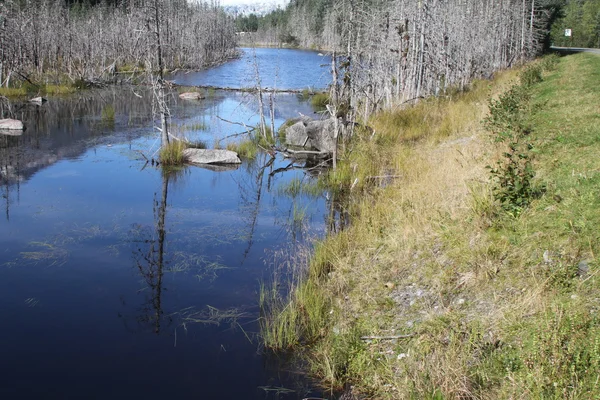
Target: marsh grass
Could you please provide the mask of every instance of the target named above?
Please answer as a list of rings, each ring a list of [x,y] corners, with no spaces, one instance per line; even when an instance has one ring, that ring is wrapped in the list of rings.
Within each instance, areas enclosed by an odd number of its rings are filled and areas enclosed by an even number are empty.
[[[43,89],[42,87],[41,91],[43,94],[52,95],[63,95],[75,93],[78,89],[72,85],[68,85],[64,84],[62,85],[46,85]]]
[[[310,101],[311,105],[315,111],[321,111],[326,109],[327,104],[329,104],[330,98],[329,99],[329,94],[324,92],[313,94]]]
[[[259,152],[268,150],[272,148],[276,141],[276,139],[268,126],[266,132],[262,134],[258,125],[255,129],[247,138],[237,142],[231,142],[227,143],[226,148],[228,150],[237,152],[241,158],[250,159],[250,160],[255,159]]]
[[[28,83],[24,83],[18,86],[6,88],[6,87],[0,88],[0,95],[10,98],[16,98],[28,96],[32,97],[40,95],[62,95],[75,93],[78,89],[70,84],[51,84],[35,86]]]
[[[295,198],[301,195],[306,195],[310,197],[319,197],[323,195],[324,189],[320,183],[316,180],[308,178],[305,176],[301,178],[297,176],[287,182],[277,187],[277,193],[282,196],[287,196],[293,198]]]
[[[186,148],[205,149],[209,148],[208,147],[208,144],[204,141],[200,140],[196,140],[196,141],[187,142],[186,144]]]
[[[528,398],[596,398],[600,392],[597,382],[600,375],[600,344],[598,262],[600,214],[600,176],[597,155],[600,151],[600,118],[596,109],[600,101],[600,56],[581,54],[542,62],[541,82],[536,72],[526,78],[531,102],[524,117],[534,149],[532,163],[536,172],[535,183],[546,186],[546,194],[531,201],[518,216],[505,211],[494,197],[492,180],[486,167],[502,157],[503,147],[491,139],[482,122],[488,114],[488,98],[497,99],[524,76],[517,71],[500,72],[493,82],[476,82],[468,92],[424,101],[414,107],[381,113],[369,121],[374,133],[358,132],[355,141],[349,144],[338,169],[325,178],[329,186],[348,195],[352,226],[316,244],[305,271],[299,259],[295,278],[286,293],[264,290],[262,330],[266,346],[276,349],[299,349],[313,372],[330,388],[340,388],[349,383],[371,398],[391,399]],[[395,175],[394,181],[382,186],[372,176]],[[360,340],[364,336],[409,336],[391,340]]]
[[[20,87],[0,87],[0,95],[3,96],[10,98],[13,97],[23,97],[27,95],[28,93],[27,88],[26,88],[22,86]]]
[[[298,119],[289,119],[282,124],[277,131],[277,136],[280,141],[285,141],[287,128],[294,124],[297,120]]]
[[[256,158],[257,154],[258,156],[259,149],[257,145],[254,141],[250,139],[246,139],[239,142],[231,142],[226,145],[226,149],[232,151],[236,152],[242,158],[251,160]]]
[[[66,249],[59,247],[52,243],[48,242],[34,242],[29,242],[30,251],[26,251],[19,253],[17,260],[7,263],[8,266],[29,265],[42,265],[46,267],[61,266],[65,264],[68,261],[70,254]]]
[[[204,121],[197,121],[195,122],[186,124],[179,127],[178,127],[181,132],[192,131],[206,131],[210,128],[209,127]]]
[[[312,96],[316,93],[310,88],[305,88],[298,94],[298,98],[302,101],[306,101],[310,100],[311,96]]]
[[[111,104],[106,104],[108,105],[104,106],[101,112],[101,118],[103,127],[107,128],[108,129],[114,129],[115,127],[115,109],[113,105]]]
[[[177,166],[185,164],[185,158],[182,151],[188,147],[185,142],[177,140],[173,140],[166,146],[161,147],[159,154],[160,160],[163,165],[168,166]]]

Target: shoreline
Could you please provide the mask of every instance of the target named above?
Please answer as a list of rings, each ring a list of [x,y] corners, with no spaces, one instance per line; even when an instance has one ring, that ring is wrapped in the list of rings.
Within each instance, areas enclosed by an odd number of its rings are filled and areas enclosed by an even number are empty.
[[[600,356],[582,357],[600,341],[600,320],[591,312],[600,296],[596,257],[600,244],[595,228],[598,217],[596,205],[584,200],[598,191],[594,183],[574,179],[570,172],[592,170],[591,155],[600,150],[600,144],[589,142],[600,130],[594,123],[594,105],[600,101],[597,90],[600,56],[578,55],[537,61],[523,68],[499,72],[493,81],[475,81],[467,92],[425,101],[401,111],[382,112],[368,121],[378,136],[358,136],[351,152],[325,180],[331,187],[346,188],[351,225],[317,243],[306,270],[300,265],[290,294],[263,319],[263,334],[268,346],[284,351],[294,349],[307,364],[309,371],[333,391],[353,386],[354,394],[383,399],[440,397],[453,398],[466,390],[475,398],[510,398],[528,392],[533,397],[575,391],[583,397],[594,397],[596,380],[600,373]],[[498,178],[485,165],[500,165],[508,155],[506,144],[495,140],[482,122],[501,98],[509,100],[516,95],[522,103],[506,121],[525,123],[527,144],[535,151],[523,156],[532,160],[534,187],[544,188],[529,198],[529,204],[516,210],[498,201]],[[582,215],[588,223],[577,230],[562,228]],[[372,184],[367,177],[389,175],[385,185]],[[575,382],[569,377],[572,368],[580,372]],[[559,345],[568,340],[569,348]]]

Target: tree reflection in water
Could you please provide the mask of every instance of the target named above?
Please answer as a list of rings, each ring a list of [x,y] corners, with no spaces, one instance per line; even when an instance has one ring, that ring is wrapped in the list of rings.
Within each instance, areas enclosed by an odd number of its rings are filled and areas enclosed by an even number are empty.
[[[153,212],[155,220],[153,229],[146,233],[150,236],[146,238],[142,237],[134,241],[137,245],[134,254],[134,260],[137,268],[144,281],[147,298],[141,309],[141,313],[137,320],[142,323],[150,325],[155,333],[159,335],[164,315],[162,307],[163,277],[166,265],[170,262],[165,259],[166,232],[165,223],[167,208],[169,182],[177,179],[183,174],[183,170],[162,169],[162,185],[159,199],[156,192],[153,203]],[[166,321],[171,322],[170,316]]]
[[[263,183],[265,171],[272,168],[275,158],[267,153],[260,152],[254,161],[246,164],[249,178],[237,181],[240,195],[240,199],[245,212],[242,213],[247,232],[244,236],[246,240],[247,244],[243,254],[241,265],[245,262],[254,242],[254,237],[259,213],[263,187]]]

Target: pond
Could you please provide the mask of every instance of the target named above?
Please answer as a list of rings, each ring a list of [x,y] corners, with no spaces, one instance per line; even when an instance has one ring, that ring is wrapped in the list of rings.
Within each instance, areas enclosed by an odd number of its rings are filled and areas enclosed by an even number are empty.
[[[278,264],[286,262],[296,245],[305,245],[326,230],[327,210],[325,196],[300,194],[286,189],[292,180],[308,181],[312,178],[301,169],[279,173],[275,170],[289,165],[289,161],[263,154],[235,169],[191,167],[168,173],[145,161],[157,157],[158,137],[150,93],[135,87],[115,87],[51,99],[45,105],[14,104],[2,113],[24,120],[28,129],[19,136],[0,135],[0,312],[3,327],[0,331],[0,397],[6,399],[119,399],[152,398],[251,399],[302,398],[315,393],[297,376],[260,352],[258,337],[258,291]],[[225,121],[256,125],[258,104],[253,95],[239,92],[211,91],[203,101],[182,101],[173,92],[169,99],[173,131],[194,141],[203,141],[209,147],[226,145],[227,137],[243,131],[245,127]],[[323,58],[315,53],[291,50],[256,49],[266,83],[273,65],[280,64],[280,87],[301,89],[307,86],[322,88]],[[185,84],[229,86],[245,77],[243,66],[253,52],[246,49],[243,58],[207,71],[185,75]],[[310,106],[293,93],[275,96],[276,126],[300,113],[311,114]],[[301,71],[285,70],[285,65],[305,65]]]
[[[327,55],[308,50],[289,49],[255,48],[240,48],[241,57],[233,61],[211,69],[197,72],[179,72],[168,78],[181,85],[206,85],[231,88],[246,88],[256,86],[257,78],[260,78],[262,88],[293,89],[299,90],[306,89],[319,90],[325,88],[331,80],[330,69],[331,57]]]

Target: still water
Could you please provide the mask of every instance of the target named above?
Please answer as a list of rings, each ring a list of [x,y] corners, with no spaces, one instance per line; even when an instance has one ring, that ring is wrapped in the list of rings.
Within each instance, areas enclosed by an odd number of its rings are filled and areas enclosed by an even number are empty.
[[[206,85],[231,88],[241,88],[254,87],[259,76],[262,87],[285,89],[322,89],[332,80],[329,71],[331,60],[330,56],[308,50],[288,49],[252,48],[241,48],[241,58],[223,65],[203,71],[195,72],[179,72],[169,78],[182,85]]]
[[[150,94],[140,89],[121,87],[85,92],[65,98],[51,98],[45,105],[17,104],[2,108],[3,115],[23,119],[28,129],[20,136],[0,135],[0,396],[4,399],[297,399],[313,394],[289,369],[260,353],[258,343],[258,289],[261,281],[267,281],[275,264],[282,263],[292,247],[323,234],[327,211],[323,196],[288,195],[282,189],[293,179],[310,180],[302,170],[272,173],[290,162],[279,158],[269,165],[269,155],[261,155],[235,169],[212,170],[194,167],[168,174],[144,161],[155,157],[158,146]],[[192,140],[201,140],[211,147],[237,138],[222,139],[245,129],[226,120],[253,126],[258,122],[256,99],[249,94],[215,91],[199,102],[180,101],[174,93],[170,100],[173,131]],[[311,52],[262,49],[255,51],[266,82],[273,65],[279,65],[280,88],[322,87],[323,58]],[[243,58],[202,73],[186,74],[181,83],[226,86],[242,79],[251,50],[246,50]],[[295,116],[313,112],[296,95],[284,94],[276,96],[276,126]],[[305,65],[301,71],[284,70],[284,65]]]

